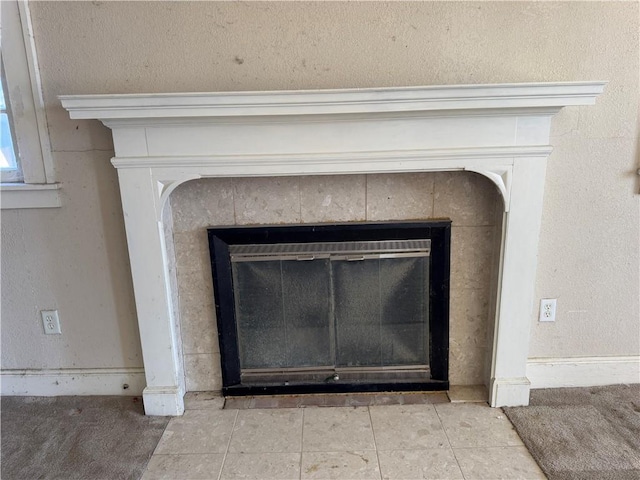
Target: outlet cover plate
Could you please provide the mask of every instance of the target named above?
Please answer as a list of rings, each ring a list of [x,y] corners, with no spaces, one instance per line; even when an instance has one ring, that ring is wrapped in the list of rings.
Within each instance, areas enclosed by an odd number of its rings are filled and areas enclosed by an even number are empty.
[[[44,333],[49,335],[54,334],[61,334],[61,330],[59,318],[57,310],[42,310],[41,313],[42,321],[43,323]]]
[[[556,318],[556,309],[557,299],[541,299],[540,305],[539,320],[541,322],[555,322]]]

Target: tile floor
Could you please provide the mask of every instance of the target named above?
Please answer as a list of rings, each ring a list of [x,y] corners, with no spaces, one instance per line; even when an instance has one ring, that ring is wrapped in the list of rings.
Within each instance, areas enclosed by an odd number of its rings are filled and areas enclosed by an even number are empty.
[[[147,467],[143,480],[170,479],[190,480],[271,479],[281,480],[296,479],[396,479],[400,480],[421,479],[541,479],[545,477],[522,443],[509,421],[500,409],[493,409],[482,403],[462,403],[341,407],[276,408],[266,409],[222,409],[222,398],[191,397],[185,415],[171,420]]]
[[[284,408],[313,407],[358,407],[386,405],[430,404],[447,403],[451,401],[447,392],[408,392],[404,393],[386,394],[387,393],[340,394],[289,395],[269,396],[249,396],[227,397],[224,403],[224,409],[261,409]],[[195,398],[206,396],[205,392],[200,392]],[[201,404],[205,400],[200,400]],[[212,400],[214,397],[209,395]]]

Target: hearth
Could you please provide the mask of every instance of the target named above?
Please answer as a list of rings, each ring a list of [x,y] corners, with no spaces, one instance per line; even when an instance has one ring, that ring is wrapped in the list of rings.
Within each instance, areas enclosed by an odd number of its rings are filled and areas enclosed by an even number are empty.
[[[450,222],[380,223],[224,228],[208,229],[214,282],[224,393],[233,395],[271,393],[440,390],[448,388]]]

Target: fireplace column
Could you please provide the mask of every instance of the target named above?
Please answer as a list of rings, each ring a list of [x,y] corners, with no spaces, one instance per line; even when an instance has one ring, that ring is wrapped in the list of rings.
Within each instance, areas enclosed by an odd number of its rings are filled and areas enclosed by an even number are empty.
[[[159,190],[161,186],[154,180],[151,169],[147,168],[118,169],[119,180],[135,296],[143,357],[147,385],[143,392],[144,407],[146,415],[183,415],[185,387],[180,341],[173,312],[167,254],[164,238]]]
[[[541,222],[547,157],[515,158],[511,176],[510,207],[503,215],[503,230],[500,263],[500,271],[494,328],[493,358],[491,363],[490,384],[490,402],[493,407],[506,406],[527,405],[529,400],[530,383],[526,376],[526,370],[529,346],[531,314],[533,310],[536,275],[538,244]]]

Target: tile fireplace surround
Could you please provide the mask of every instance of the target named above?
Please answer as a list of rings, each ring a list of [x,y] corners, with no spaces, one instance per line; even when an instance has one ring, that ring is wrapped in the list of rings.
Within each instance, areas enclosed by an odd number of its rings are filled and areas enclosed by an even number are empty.
[[[169,196],[179,185],[196,179],[219,178],[244,182],[244,188],[253,188],[250,180],[239,177],[282,177],[354,175],[366,184],[378,174],[467,171],[482,175],[495,184],[502,200],[502,232],[500,250],[495,261],[497,274],[494,320],[490,326],[490,369],[484,381],[488,386],[491,406],[528,405],[529,385],[525,372],[528,350],[546,166],[551,149],[549,141],[551,118],[564,106],[593,104],[606,82],[573,82],[569,83],[506,84],[309,91],[108,95],[70,95],[59,97],[73,119],[98,119],[112,130],[116,155],[111,161],[118,170],[147,385],[143,393],[145,412],[150,415],[182,415],[186,388],[175,265]]]

